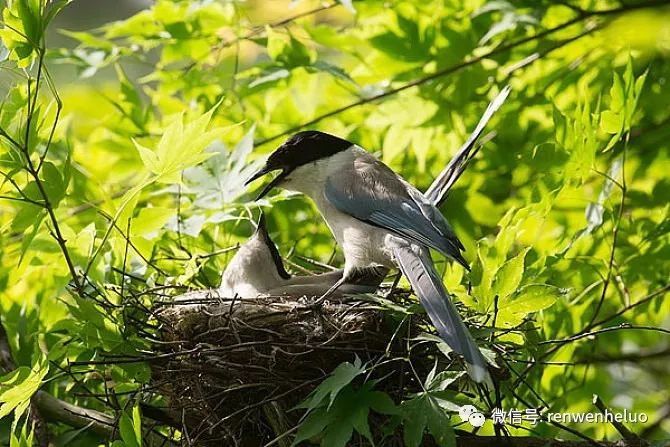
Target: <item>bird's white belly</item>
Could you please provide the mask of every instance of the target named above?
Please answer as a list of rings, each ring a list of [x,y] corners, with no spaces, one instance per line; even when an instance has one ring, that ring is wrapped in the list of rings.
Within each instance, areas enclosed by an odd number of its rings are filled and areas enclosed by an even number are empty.
[[[365,223],[353,217],[339,211],[326,202],[316,203],[338,243],[342,248],[345,258],[345,270],[366,267],[373,265],[380,265],[390,268],[395,266],[392,255],[390,242],[393,237],[388,231]]]

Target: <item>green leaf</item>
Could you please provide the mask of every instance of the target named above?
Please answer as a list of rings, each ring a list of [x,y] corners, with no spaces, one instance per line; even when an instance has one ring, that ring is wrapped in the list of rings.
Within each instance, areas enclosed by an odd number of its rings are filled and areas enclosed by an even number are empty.
[[[471,15],[474,17],[476,17],[492,12],[512,12],[516,9],[513,4],[506,0],[490,0],[485,3]]]
[[[51,0],[47,5],[47,9],[43,19],[44,27],[47,27],[50,23],[58,14],[62,9],[74,0]]]
[[[547,308],[553,305],[562,295],[561,290],[555,286],[538,284],[531,284],[521,288],[513,298],[500,305],[497,319],[503,324],[510,326],[515,326],[522,322],[523,318],[530,314]]]
[[[313,409],[321,405],[325,398],[329,397],[328,407],[332,406],[339,392],[346,386],[351,383],[354,379],[365,371],[365,367],[357,356],[354,363],[345,362],[339,365],[327,379],[322,382],[298,408]]]
[[[40,357],[33,366],[32,368],[25,367],[21,367],[1,378],[0,379],[0,420],[14,411],[15,420],[21,417],[28,407],[31,398],[39,389],[42,385],[43,381],[49,370],[49,364],[46,356],[40,352]]]
[[[515,29],[521,25],[528,26],[535,26],[539,25],[538,20],[533,16],[525,14],[518,14],[512,11],[508,11],[503,14],[501,20],[492,25],[488,32],[479,40],[479,45],[484,45],[497,36],[505,32]]]
[[[316,436],[324,430],[327,425],[331,422],[332,418],[328,413],[326,409],[320,408],[313,411],[300,423],[295,437],[291,445],[295,446],[304,441]]]
[[[354,426],[347,424],[338,424],[327,428],[321,443],[321,447],[346,447],[353,434]]]
[[[437,405],[433,404],[431,407],[432,411],[427,412],[427,425],[431,434],[440,447],[451,447],[456,445],[456,440],[455,433],[450,423],[450,420],[446,413],[440,409]]]
[[[346,446],[353,434],[354,430],[373,443],[373,439],[368,420],[370,409],[382,414],[397,414],[397,409],[388,395],[382,392],[372,390],[377,381],[369,381],[356,390],[351,384],[346,385],[337,395],[333,403],[327,407],[323,406],[314,410],[308,410],[307,417],[298,427],[298,431],[292,445],[297,445],[301,442],[322,434],[321,446],[341,447]]]
[[[282,79],[288,78],[290,75],[290,71],[285,68],[275,68],[270,71],[264,72],[263,75],[255,79],[249,83],[248,87],[253,88],[264,84],[273,83]]]
[[[135,438],[138,442],[139,445],[141,445],[142,438],[141,419],[140,409],[139,404],[133,407],[132,417],[133,415],[133,427]]]
[[[10,59],[16,60],[19,67],[26,67],[30,65],[37,53],[35,51],[41,43],[44,30],[44,24],[41,17],[42,11],[41,4],[41,0],[9,0],[3,9],[3,27],[0,31],[0,38],[5,46],[10,52]]]
[[[425,430],[427,425],[428,415],[425,409],[425,397],[419,397],[403,403],[403,438],[404,444],[408,447],[419,447],[422,443]]]
[[[44,209],[35,209],[36,207],[29,205],[16,215],[17,219],[23,217],[27,217],[31,221],[30,225],[24,233],[21,242],[21,248],[19,260],[19,264],[22,262],[33,242],[41,229],[41,226],[47,213]]]
[[[349,76],[345,70],[338,66],[328,62],[321,60],[317,60],[310,66],[307,68],[311,68],[328,73],[338,79],[354,84],[356,84],[354,80]]]
[[[630,57],[625,78],[627,83],[626,88],[628,96],[625,106],[625,116],[626,130],[629,130],[633,123],[633,117],[637,108],[640,95],[644,86],[648,72],[648,69],[636,79],[634,79],[634,75],[632,69],[632,62]],[[627,73],[629,69],[631,73]]]
[[[383,144],[383,161],[390,164],[395,158],[402,154],[404,154],[411,140],[412,134],[405,126],[391,126],[385,136]]]
[[[638,77],[635,81],[634,94],[635,92],[636,99],[639,98],[643,88],[646,81],[647,76],[649,72],[648,68],[643,74]]]
[[[293,68],[303,66],[309,66],[314,59],[314,54],[301,41],[297,39],[289,32],[287,36],[276,31],[269,26],[266,27],[267,39],[267,50],[270,57],[278,63],[287,68]]]
[[[175,215],[176,210],[172,208],[153,207],[149,208],[141,208],[137,216],[132,220],[131,229],[131,234],[134,236],[152,237],[152,234],[156,234],[159,230],[163,228],[170,218]],[[125,225],[121,225],[122,229],[125,233]]]
[[[274,30],[271,26],[266,26],[267,43],[266,48],[269,56],[274,60],[278,60],[281,55],[284,51],[286,44],[286,42],[282,35]]]
[[[146,169],[152,172],[158,172],[160,168],[159,163],[158,156],[150,149],[142,145],[133,139],[134,144]]]
[[[135,125],[140,132],[145,132],[148,121],[151,116],[149,112],[151,109],[145,107],[143,103],[140,90],[130,81],[120,65],[116,64],[115,67],[120,86],[119,98],[115,105],[124,112],[124,116],[129,118],[131,122]]]
[[[448,416],[444,409],[439,404],[439,400],[434,397],[433,393],[421,393],[414,398],[402,403],[403,428],[403,439],[407,447],[418,447],[422,445],[426,428],[440,446],[449,447],[455,445],[455,435]]]
[[[52,207],[56,208],[65,195],[67,185],[58,168],[52,162],[45,162],[42,167],[41,172],[43,179],[43,186],[48,197]]]
[[[465,372],[449,371],[442,371],[432,376],[430,375],[428,376],[424,385],[427,391],[442,391],[446,390],[449,386],[460,378],[464,376]]]
[[[141,417],[139,411],[139,406],[135,405],[132,410],[132,415],[128,414],[128,412],[124,412],[121,416],[119,423],[119,430],[121,438],[127,447],[142,447]]]
[[[476,310],[482,312],[486,312],[488,308],[492,305],[494,298],[492,291],[493,274],[497,271],[499,265],[497,259],[492,259],[489,255],[492,250],[487,240],[480,240],[477,245],[477,258],[472,268],[471,278],[472,284],[472,293],[477,299],[478,306]]]
[[[613,83],[610,89],[611,102],[610,107],[613,112],[618,112],[622,110],[625,102],[625,98],[624,87],[622,83],[621,78],[615,71],[613,77]]]
[[[29,424],[32,428],[32,424],[29,418],[24,418],[22,426],[20,432],[18,432],[18,437],[16,436],[18,424],[21,419],[17,418],[13,421],[11,427],[10,440],[9,447],[32,447],[34,444],[34,438],[35,430],[29,430]]]
[[[368,421],[369,411],[369,407],[365,405],[359,405],[356,409],[352,414],[352,425],[354,429],[372,443],[373,441],[372,433],[371,433]]]
[[[214,154],[204,152],[208,145],[221,136],[228,129],[220,128],[206,131],[216,106],[207,112],[185,123],[183,114],[179,114],[168,120],[167,127],[157,145],[156,150],[152,151],[141,144],[135,141],[135,145],[146,168],[155,175],[154,181],[161,183],[179,183],[181,179],[181,172],[185,169],[195,166],[212,156]]]
[[[370,406],[374,411],[381,414],[390,415],[397,414],[398,410],[395,404],[389,395],[383,392],[375,391],[371,392],[367,395],[367,399]]]
[[[610,134],[620,134],[623,128],[624,122],[624,118],[623,114],[608,110],[602,112],[600,116],[601,120],[600,124],[603,131]]]
[[[493,283],[492,290],[493,294],[498,296],[501,301],[505,299],[517,289],[521,281],[524,270],[524,263],[525,257],[531,247],[527,247],[518,254],[518,255],[504,263],[497,272]]]

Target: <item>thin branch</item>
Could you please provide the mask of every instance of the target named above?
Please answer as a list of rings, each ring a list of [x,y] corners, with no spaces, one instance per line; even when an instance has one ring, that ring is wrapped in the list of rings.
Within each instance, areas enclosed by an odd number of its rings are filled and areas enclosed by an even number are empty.
[[[591,438],[572,428],[566,426],[558,422],[554,421],[547,421],[546,417],[541,417],[541,419],[550,423],[555,426],[584,440],[581,445],[589,445],[595,447],[601,447],[605,445]],[[510,389],[511,394],[520,402],[528,408],[533,408],[523,399],[522,399],[514,389]],[[548,441],[544,438],[545,443]]]
[[[628,11],[667,4],[668,0],[653,0],[633,5],[626,5],[618,8],[596,11],[590,11],[586,14],[581,14],[574,18],[556,26],[538,33],[532,36],[525,37],[493,49],[481,55],[467,59],[438,71],[432,74],[406,83],[396,88],[371,96],[364,98],[320,115],[302,124],[290,128],[272,136],[254,142],[255,147],[264,145],[280,138],[294,133],[303,128],[311,126],[323,120],[360,106],[394,95],[411,88],[422,85],[436,79],[446,76],[480,62],[511,50],[525,44],[542,38],[581,22],[591,17],[612,15]]]
[[[38,391],[33,398],[34,405],[38,408],[45,418],[51,421],[64,424],[74,428],[89,430],[104,439],[111,440],[119,438],[119,432],[117,428],[118,422],[117,418],[99,411],[78,406],[57,398],[43,391]],[[158,445],[159,440],[163,443],[167,442],[171,445],[176,445],[175,442],[150,427],[143,430],[143,438],[148,441],[148,445]],[[152,412],[152,417],[156,414]]]
[[[564,345],[570,342],[598,335],[605,333],[623,330],[640,330],[653,331],[670,334],[670,330],[659,327],[649,326],[637,326],[626,324],[612,327],[608,327],[598,330],[584,333],[580,333],[563,339],[547,340],[538,342],[539,345],[548,344],[559,344]]]
[[[25,197],[14,197],[10,196],[0,195],[0,199],[5,200],[22,202],[31,204],[40,207],[45,206],[41,203]]]
[[[0,128],[0,136],[4,138],[12,144],[15,148],[16,149],[20,151],[22,150],[22,145],[16,140],[12,137],[2,128]]]
[[[622,436],[624,440],[633,443],[640,443],[640,438],[636,434],[632,432],[622,423],[613,417],[610,422],[615,428]],[[611,410],[606,406],[598,394],[593,394],[593,403],[603,415],[612,414]]]
[[[52,125],[45,147],[43,154],[40,156],[39,163],[37,169],[39,173],[48,153],[54,137],[56,128],[59,121],[63,106],[62,101],[56,89],[51,75],[45,65],[44,70],[44,75],[47,82],[48,87],[56,102],[57,107],[53,125]]]
[[[331,9],[340,5],[340,1],[338,1],[305,11],[292,16],[270,24],[268,26],[272,28],[282,27],[288,25],[294,21],[323,11]],[[257,26],[243,36],[239,36],[229,40],[223,40],[216,45],[211,51],[219,53],[222,50],[233,45],[238,45],[241,41],[250,39],[262,33],[265,28],[264,26]],[[198,60],[184,67],[184,72],[188,72],[196,66],[198,65]]]
[[[615,253],[616,251],[620,226],[623,215],[627,190],[625,174],[625,166],[627,149],[630,139],[630,131],[627,131],[622,153],[621,172],[621,199],[619,205],[615,223],[614,224],[612,245],[608,265],[607,273],[604,280],[603,289],[599,300],[595,310],[589,322],[588,326],[591,326],[597,319],[600,311],[605,300],[609,285],[611,282],[613,270],[615,262]]]
[[[639,352],[634,352],[609,355],[590,356],[587,358],[574,360],[568,364],[572,365],[581,365],[603,363],[609,364],[623,362],[639,363],[643,361],[661,358],[670,357],[670,348],[657,349],[640,350]]]
[[[118,225],[114,217],[101,210],[99,210],[100,215],[102,216],[110,222],[110,229],[116,229],[125,241],[142,260],[149,266],[155,269],[156,271],[165,276],[170,276],[151,260],[147,259],[137,246],[132,242],[130,234],[126,234]],[[86,270],[86,273],[92,265],[92,260],[90,260]],[[125,275],[125,271],[123,274]]]
[[[33,179],[44,202],[43,206],[49,216],[53,229],[53,235],[62,252],[64,257],[77,292],[81,294],[82,290],[82,284],[79,280],[75,267],[66,245],[66,241],[63,236],[53,207],[42,181],[39,176],[39,168],[34,165],[30,155],[30,128],[37,99],[39,92],[39,81],[42,75],[42,68],[44,61],[44,49],[40,47],[35,47],[38,54],[38,64],[37,77],[33,93],[34,97],[31,106],[30,87],[30,78],[28,81],[29,90],[28,101],[28,115],[26,121],[26,131],[24,144],[18,147],[26,160],[26,164],[24,168],[30,175]],[[7,133],[2,131],[2,136],[9,139]],[[53,125],[54,129],[57,124],[56,119]]]
[[[634,309],[639,306],[647,303],[659,296],[663,295],[670,292],[670,283],[669,283],[657,290],[650,293],[644,297],[635,302],[608,316],[594,323],[593,323],[592,327],[600,326],[605,323],[617,318],[621,316],[627,312]],[[592,328],[588,328],[587,331]]]

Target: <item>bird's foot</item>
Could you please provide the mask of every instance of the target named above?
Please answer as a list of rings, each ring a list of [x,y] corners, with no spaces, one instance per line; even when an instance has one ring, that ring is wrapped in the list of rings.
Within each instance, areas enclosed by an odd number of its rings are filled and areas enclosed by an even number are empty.
[[[323,308],[325,302],[328,297],[328,292],[317,299],[309,306],[312,311],[314,312],[321,311]]]

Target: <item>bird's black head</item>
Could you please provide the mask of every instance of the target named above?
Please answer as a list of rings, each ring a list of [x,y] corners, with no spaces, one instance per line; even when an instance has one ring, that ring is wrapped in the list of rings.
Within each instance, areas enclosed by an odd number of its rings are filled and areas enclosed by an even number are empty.
[[[328,157],[351,147],[352,143],[339,137],[318,131],[309,130],[297,133],[292,136],[269,156],[264,167],[254,174],[245,184],[249,183],[273,171],[281,170],[280,174],[267,185],[261,192],[258,198],[261,198],[295,169],[306,164]]]

